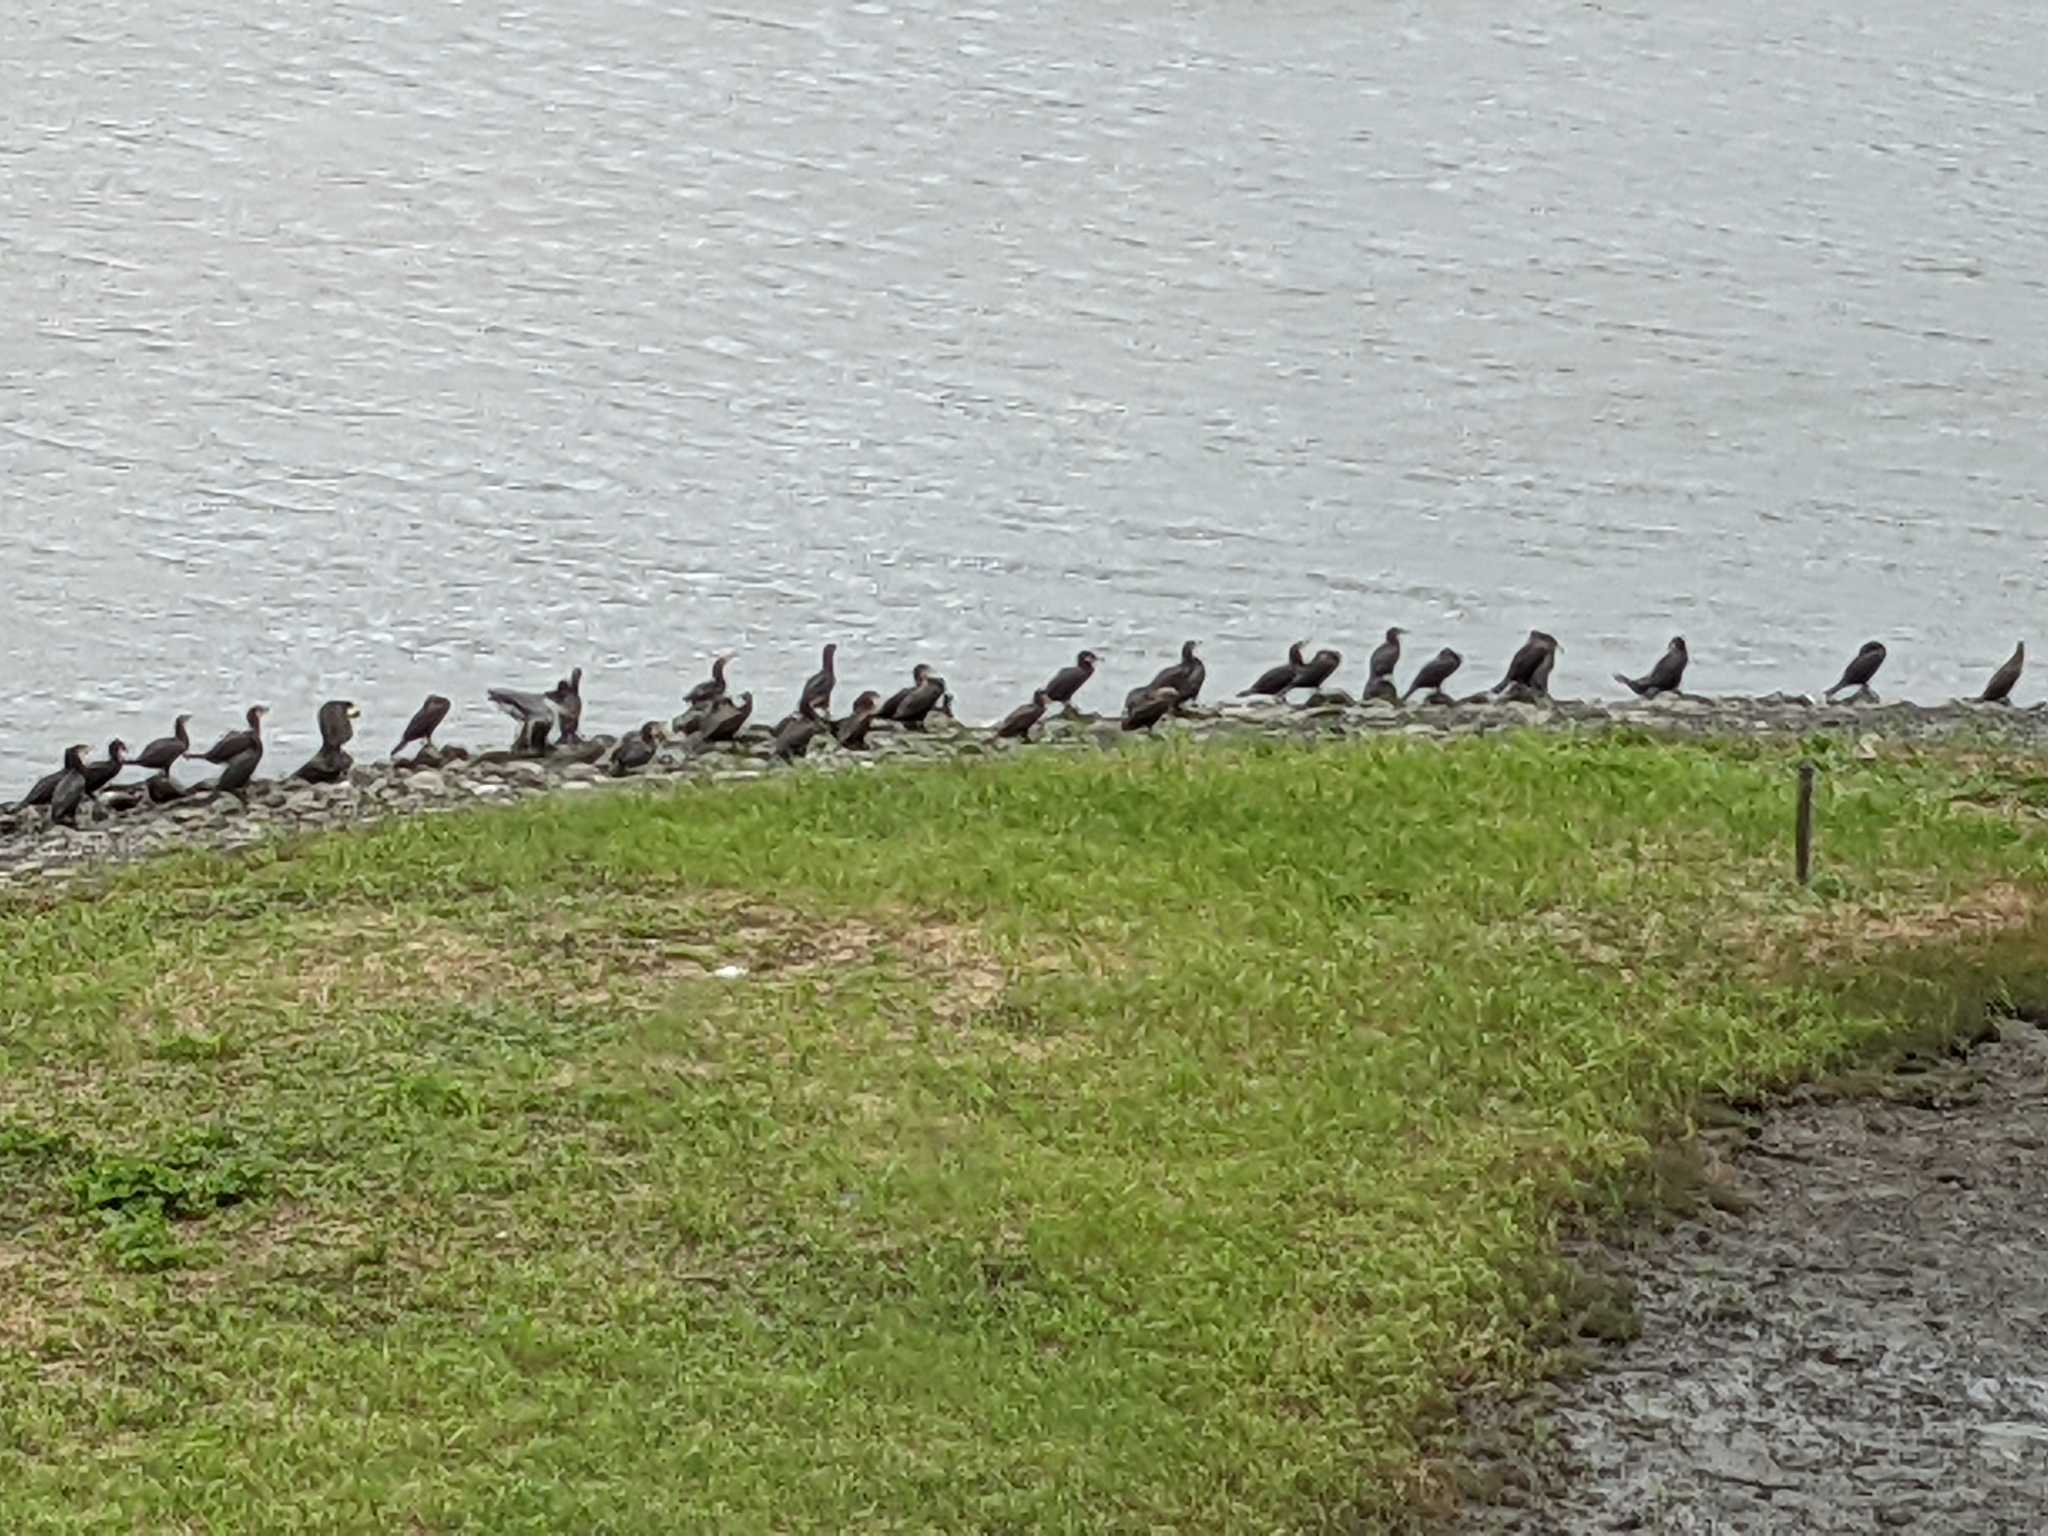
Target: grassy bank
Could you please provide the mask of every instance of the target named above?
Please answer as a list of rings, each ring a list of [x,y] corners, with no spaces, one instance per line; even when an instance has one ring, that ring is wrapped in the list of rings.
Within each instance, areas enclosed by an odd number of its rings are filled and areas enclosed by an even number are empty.
[[[1790,759],[1774,749],[1524,737],[1503,741],[1138,751],[647,794],[589,795],[312,841],[273,857],[174,860],[121,876],[98,896],[0,910],[0,1521],[8,1529],[1268,1529],[1373,1522],[1432,1497],[1428,1432],[1458,1387],[1525,1374],[1561,1310],[1548,1260],[1559,1224],[1638,1195],[1649,1137],[1680,1127],[1703,1095],[1746,1095],[1952,1021],[1990,989],[2037,990],[2043,862],[2023,774],[1944,758],[1832,765],[1823,799],[1821,883],[1789,886]]]

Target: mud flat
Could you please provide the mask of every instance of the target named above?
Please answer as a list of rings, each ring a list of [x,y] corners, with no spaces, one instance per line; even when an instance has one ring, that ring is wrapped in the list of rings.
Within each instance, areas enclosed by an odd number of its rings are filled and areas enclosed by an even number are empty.
[[[2048,1528],[2048,1039],[2035,1024],[2008,1020],[1963,1059],[1920,1060],[1853,1095],[1807,1092],[1746,1128],[1718,1134],[1714,1196],[1700,1212],[1639,1246],[1581,1255],[1590,1268],[1613,1270],[1634,1289],[1640,1337],[1600,1349],[1591,1367],[1514,1406],[1478,1410],[1472,1500],[1458,1522],[1468,1532],[2035,1532]]]

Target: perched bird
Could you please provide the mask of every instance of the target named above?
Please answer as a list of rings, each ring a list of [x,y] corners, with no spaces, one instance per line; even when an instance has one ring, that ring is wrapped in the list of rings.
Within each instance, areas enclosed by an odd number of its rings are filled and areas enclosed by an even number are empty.
[[[808,697],[801,701],[798,713],[778,726],[773,739],[773,755],[777,760],[788,761],[807,755],[814,738],[827,727],[827,722],[812,700]]]
[[[519,690],[495,688],[487,690],[487,699],[517,722],[512,751],[537,755],[547,751],[549,738],[560,722],[560,715],[553,694],[540,694]]]
[[[151,804],[168,804],[184,798],[188,792],[173,779],[168,768],[152,774],[144,783],[144,791]]]
[[[50,802],[55,788],[68,770],[64,765],[55,770],[42,776],[26,793],[9,808],[10,813],[38,806],[47,806]]]
[[[66,748],[62,769],[53,785],[49,800],[50,823],[77,829],[77,812],[87,795],[86,783],[87,773],[85,753],[90,749],[82,744]]]
[[[1138,691],[1133,698],[1127,700],[1120,727],[1126,732],[1152,729],[1158,721],[1174,711],[1180,703],[1180,693],[1172,684],[1165,684]]]
[[[656,755],[660,722],[651,720],[643,723],[639,730],[620,741],[612,752],[610,766],[611,777],[623,777],[651,763]]]
[[[1304,665],[1304,649],[1307,641],[1297,641],[1289,647],[1287,660],[1266,670],[1246,689],[1239,692],[1239,697],[1261,696],[1270,697],[1281,697],[1294,686]]]
[[[1997,670],[1975,702],[2005,704],[2010,703],[2010,696],[2020,677],[2025,664],[2025,642],[2020,642],[2006,662]]]
[[[1443,685],[1462,667],[1462,656],[1452,648],[1444,647],[1419,670],[1409,687],[1402,695],[1403,702],[1419,690],[1424,690],[1427,700],[1437,700],[1443,697]]]
[[[751,715],[753,707],[753,695],[749,692],[743,692],[736,701],[728,700],[713,708],[696,737],[692,751],[702,751],[710,746],[734,740]]]
[[[1029,740],[1029,732],[1042,720],[1047,708],[1049,696],[1045,688],[1035,690],[1032,701],[1012,711],[996,728],[995,739]]]
[[[1059,669],[1048,682],[1045,691],[1049,700],[1071,711],[1073,699],[1078,692],[1094,675],[1100,663],[1100,658],[1089,649],[1078,653],[1075,664]]]
[[[685,704],[692,707],[705,706],[722,700],[727,697],[727,687],[725,675],[726,666],[733,657],[730,653],[714,656],[709,678],[692,687],[685,696]]]
[[[204,755],[204,761],[215,764],[225,764],[253,749],[260,753],[262,746],[262,721],[269,711],[266,705],[250,706],[246,714],[246,728],[222,735]]]
[[[1557,646],[1555,640],[1541,631],[1532,629],[1527,639],[1515,653],[1502,680],[1490,691],[1499,693],[1517,685],[1542,693],[1546,691],[1550,669],[1554,662]]]
[[[1530,681],[1530,686],[1538,693],[1548,697],[1550,679],[1558,656],[1561,652],[1561,646],[1555,637],[1544,632],[1535,631],[1539,640],[1545,647],[1545,653]]]
[[[1291,686],[1296,689],[1303,688],[1317,690],[1336,672],[1342,661],[1342,654],[1335,649],[1324,648],[1316,651],[1299,669]]]
[[[850,713],[833,727],[834,738],[843,750],[866,751],[869,730],[878,713],[881,695],[872,690],[866,690],[857,697]]]
[[[190,751],[189,723],[192,717],[186,714],[176,717],[172,734],[149,742],[141,752],[130,759],[130,763],[154,773],[166,773]]]
[[[918,663],[912,669],[912,683],[890,695],[878,708],[877,718],[887,721],[895,721],[905,703],[932,678],[933,670],[928,664]],[[943,679],[939,685],[943,689]]]
[[[1180,705],[1196,702],[1206,679],[1206,667],[1197,654],[1197,642],[1190,640],[1183,643],[1180,661],[1160,672],[1152,681],[1148,688],[1156,688],[1169,685],[1175,688]]]
[[[97,802],[99,792],[117,777],[128,760],[126,744],[118,738],[110,741],[107,758],[87,764],[84,773],[84,794]]]
[[[1853,688],[1858,689],[1858,697],[1875,700],[1876,696],[1869,684],[1887,658],[1887,648],[1880,642],[1872,640],[1864,643],[1846,667],[1839,681],[1825,692],[1824,698],[1831,700],[1844,689]]]
[[[232,793],[239,798],[246,799],[246,790],[264,754],[262,745],[258,743],[230,760],[219,777],[210,783],[198,787],[203,790]]]
[[[571,745],[580,741],[580,722],[583,705],[581,686],[583,670],[578,667],[573,669],[569,678],[560,680],[548,696],[557,711],[557,739],[560,744]]]
[[[804,683],[799,699],[799,715],[803,714],[806,708],[820,716],[829,714],[831,696],[836,684],[836,643],[828,643],[823,647],[821,668]]]
[[[1618,672],[1615,679],[1640,697],[1653,698],[1661,694],[1678,692],[1689,660],[1688,645],[1682,636],[1673,636],[1664,653],[1650,671],[1640,678],[1630,678]]]
[[[352,756],[344,749],[354,734],[354,720],[359,717],[359,711],[352,701],[330,700],[322,705],[316,716],[322,744],[316,753],[290,775],[291,780],[317,784],[335,784],[346,778],[354,766]]]
[[[1191,640],[1184,642],[1179,661],[1163,669],[1147,685],[1130,690],[1125,699],[1126,714],[1145,701],[1154,690],[1163,687],[1173,687],[1177,699],[1176,708],[1197,698],[1206,678],[1206,667],[1197,656],[1197,643]]]
[[[444,721],[451,707],[451,701],[446,697],[431,693],[411,718],[405,728],[400,741],[391,751],[390,756],[394,758],[410,744],[420,741],[423,751],[433,748],[433,734]]]
[[[921,665],[913,671],[914,685],[891,698],[877,717],[892,720],[907,730],[923,731],[927,719],[946,699],[946,681],[926,666]],[[888,705],[894,705],[893,711],[889,711]]]
[[[1408,631],[1397,626],[1388,629],[1383,640],[1370,655],[1368,662],[1369,674],[1364,696],[1368,698],[1392,691],[1394,675],[1400,661],[1402,652],[1401,640]]]

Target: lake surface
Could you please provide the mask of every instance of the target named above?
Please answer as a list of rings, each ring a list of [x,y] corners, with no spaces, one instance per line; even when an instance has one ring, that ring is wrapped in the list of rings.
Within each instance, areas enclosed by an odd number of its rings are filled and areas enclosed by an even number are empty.
[[[1345,685],[1388,623],[1467,653],[1467,682],[1489,684],[1531,624],[1560,634],[1559,693],[1598,694],[1686,632],[1703,691],[1819,690],[1866,636],[1892,644],[1886,692],[1933,699],[1976,685],[2044,612],[2048,543],[2048,13],[2028,0],[1725,0],[1699,7],[1472,0],[987,5],[539,0],[511,7],[323,0],[34,0],[0,9],[0,581],[0,793],[79,740],[148,739],[184,708],[208,740],[255,700],[274,706],[274,768],[296,765],[322,697],[357,699],[365,751],[382,750],[427,690],[456,698],[451,740],[508,737],[483,689],[542,685],[582,663],[589,725],[612,730],[673,710],[714,649],[740,650],[733,678],[779,714],[830,637],[854,687],[937,662],[969,717],[995,717],[1083,644],[1110,657],[1103,703],[1202,637],[1216,684],[1240,687],[1299,635],[1346,650]]]

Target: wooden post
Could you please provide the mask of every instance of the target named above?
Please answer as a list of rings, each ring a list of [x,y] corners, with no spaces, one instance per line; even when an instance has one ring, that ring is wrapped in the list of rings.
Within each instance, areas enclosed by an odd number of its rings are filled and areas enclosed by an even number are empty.
[[[1799,884],[1805,887],[1810,881],[1812,859],[1814,794],[1816,766],[1810,759],[1799,763],[1798,774],[1799,779],[1795,836],[1796,875]]]

